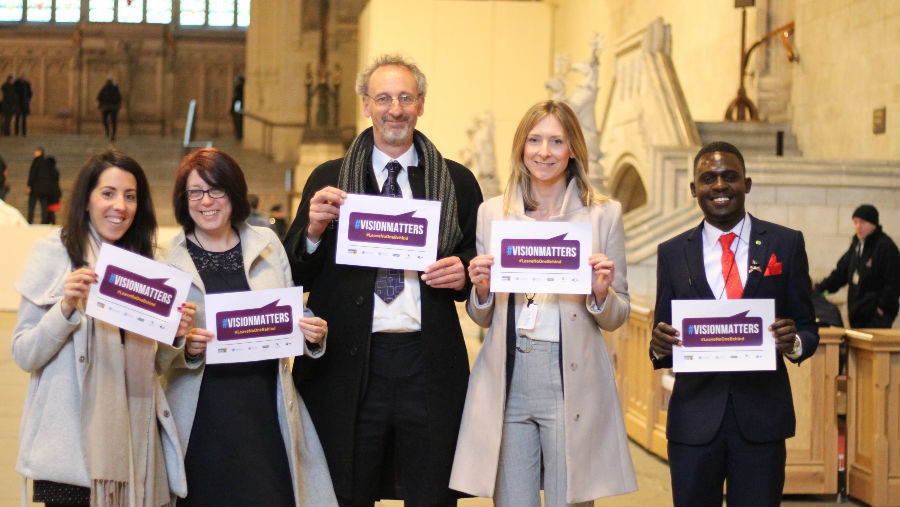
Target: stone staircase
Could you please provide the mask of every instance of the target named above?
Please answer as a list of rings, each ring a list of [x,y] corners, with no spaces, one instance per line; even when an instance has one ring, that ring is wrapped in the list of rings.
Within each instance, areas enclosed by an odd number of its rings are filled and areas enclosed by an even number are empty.
[[[794,157],[802,156],[797,144],[796,137],[792,134],[790,123],[732,122],[696,122],[697,129],[703,144],[713,141],[725,141],[737,146],[745,157],[760,155],[777,155],[777,143],[778,133],[782,132],[783,142],[781,156]]]
[[[16,207],[26,216],[27,206],[26,183],[34,149],[39,146],[44,148],[47,155],[55,157],[60,171],[64,207],[78,171],[83,163],[94,153],[113,146],[129,154],[141,164],[148,178],[160,226],[176,226],[171,203],[174,177],[182,156],[181,138],[154,136],[125,136],[112,143],[102,136],[90,135],[41,135],[25,137],[0,137],[0,154],[6,162],[11,189],[6,202]],[[285,183],[285,171],[294,167],[292,162],[277,163],[254,151],[242,149],[240,143],[231,138],[213,139],[213,146],[223,150],[233,157],[242,166],[250,192],[260,196],[260,211],[264,213],[274,204],[279,203],[288,211],[288,193]],[[65,210],[61,209],[57,216],[57,222]]]

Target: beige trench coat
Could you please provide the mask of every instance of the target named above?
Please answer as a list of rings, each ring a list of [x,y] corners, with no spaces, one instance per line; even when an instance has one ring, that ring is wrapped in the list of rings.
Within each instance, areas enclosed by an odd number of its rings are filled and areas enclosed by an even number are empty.
[[[296,392],[291,373],[291,360],[283,357],[279,361],[277,393],[277,411],[281,435],[284,440],[292,477],[296,506],[337,506],[325,457],[314,426],[304,403]],[[205,365],[202,361],[189,362],[184,359],[184,337],[178,337],[174,347],[160,347],[161,363],[165,365],[166,392],[182,441],[183,448],[187,450]],[[287,287],[293,286],[288,259],[279,239],[270,229],[242,224],[239,228],[246,277],[252,290]],[[194,327],[205,328],[204,298],[205,288],[187,249],[185,233],[181,230],[169,248],[166,260],[168,264],[189,273],[193,280],[187,300],[198,304]],[[316,357],[325,352],[323,347],[314,352],[306,349],[305,353]]]
[[[565,445],[567,484],[567,502],[574,503],[631,492],[637,488],[613,371],[601,330],[614,330],[626,321],[630,309],[627,288],[623,228],[620,203],[611,200],[588,207],[582,206],[573,180],[567,189],[561,213],[550,221],[571,222],[587,222],[593,225],[592,253],[605,253],[615,264],[615,278],[602,308],[597,308],[592,295],[558,295],[562,337],[562,367],[565,408]],[[467,308],[469,314],[480,326],[489,328],[482,348],[472,369],[449,487],[456,490],[483,497],[493,497],[497,474],[506,398],[506,346],[508,293],[493,293],[488,304],[478,307],[474,287]],[[510,215],[504,214],[502,196],[485,201],[478,210],[477,252],[484,255],[489,247],[492,220],[532,221],[525,214],[521,194],[516,200],[516,207]]]

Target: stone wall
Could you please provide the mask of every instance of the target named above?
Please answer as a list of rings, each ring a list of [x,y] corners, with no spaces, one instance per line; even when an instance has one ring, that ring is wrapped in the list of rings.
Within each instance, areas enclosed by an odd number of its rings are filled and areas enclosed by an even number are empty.
[[[815,158],[874,159],[879,160],[900,159],[900,2],[876,0],[795,0],[797,21],[796,44],[800,60],[794,68],[792,99],[793,111],[793,130],[804,154]],[[886,108],[886,133],[874,135],[872,125],[873,109]]]
[[[232,133],[230,110],[234,77],[244,71],[244,31],[174,30],[166,25],[85,24],[72,27],[48,26],[35,27],[26,25],[6,28],[0,32],[0,76],[25,70],[34,92],[28,124],[30,133],[52,134],[103,133],[96,97],[107,78],[114,78],[123,94],[123,106],[118,115],[119,135],[137,134],[182,135],[189,101],[196,98],[198,102],[195,130],[196,137],[226,136]]]

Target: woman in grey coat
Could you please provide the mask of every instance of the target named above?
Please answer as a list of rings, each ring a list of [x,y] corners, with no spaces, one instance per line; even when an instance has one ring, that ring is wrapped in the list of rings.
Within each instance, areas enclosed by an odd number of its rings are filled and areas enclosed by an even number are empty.
[[[188,300],[198,304],[197,326],[168,350],[167,390],[186,452],[185,461],[189,493],[178,505],[337,505],[324,455],[308,413],[292,382],[290,358],[227,364],[205,364],[205,350],[215,333],[205,328],[203,305],[205,294],[289,287],[293,285],[288,259],[280,242],[271,229],[246,225],[250,209],[244,175],[237,163],[225,153],[210,147],[185,156],[179,168],[173,193],[175,216],[184,229],[173,241],[167,256],[168,263],[192,275],[193,281]],[[315,358],[324,353],[325,321],[309,313],[297,322],[305,337],[305,353]]]
[[[76,178],[66,220],[60,231],[37,243],[15,284],[22,297],[12,341],[12,356],[17,365],[31,374],[19,437],[19,449],[16,471],[33,481],[34,501],[50,504],[80,505],[155,506],[171,504],[174,494],[183,496],[186,490],[181,447],[155,365],[156,342],[85,315],[84,306],[91,284],[98,282],[94,267],[101,243],[110,243],[151,258],[156,225],[147,179],[135,160],[118,151],[106,151],[89,159]],[[184,334],[191,326],[194,304],[184,304],[178,334]]]
[[[563,102],[549,101],[536,104],[523,117],[514,136],[511,160],[511,173],[504,195],[485,201],[478,210],[476,246],[479,255],[472,259],[468,268],[473,287],[466,310],[478,325],[490,328],[471,373],[450,482],[450,488],[478,496],[493,496],[496,506],[540,506],[540,489],[543,484],[545,505],[577,505],[597,498],[635,491],[636,485],[613,373],[601,330],[614,330],[627,320],[629,312],[621,206],[608,198],[594,192],[587,178],[588,158],[584,139],[574,111]],[[493,293],[489,281],[494,258],[489,251],[492,223],[503,221],[585,222],[591,225],[592,239],[589,261],[592,271],[590,294]]]

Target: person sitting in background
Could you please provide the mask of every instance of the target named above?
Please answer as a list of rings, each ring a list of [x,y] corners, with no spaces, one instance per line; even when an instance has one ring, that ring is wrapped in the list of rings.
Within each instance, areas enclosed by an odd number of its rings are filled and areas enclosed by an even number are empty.
[[[855,232],[848,250],[838,261],[835,268],[830,275],[814,286],[816,290],[825,293],[834,292],[848,284],[848,315],[850,328],[890,328],[898,313],[900,293],[900,253],[895,243],[884,233],[880,224],[878,211],[873,205],[865,204],[858,207],[852,214],[853,224]]]
[[[250,214],[246,220],[249,225],[264,227],[269,227],[269,220],[264,216],[258,212],[258,208],[260,200],[258,195],[254,194],[249,194],[248,199],[250,207]]]
[[[284,239],[285,234],[287,231],[288,226],[283,208],[281,204],[275,204],[270,209],[269,227],[273,229],[280,238]]]

